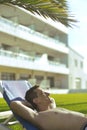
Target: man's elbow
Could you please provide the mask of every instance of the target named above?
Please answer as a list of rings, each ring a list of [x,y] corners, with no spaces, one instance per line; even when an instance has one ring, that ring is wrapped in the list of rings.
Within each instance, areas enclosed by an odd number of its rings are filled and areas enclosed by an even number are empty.
[[[32,113],[33,109],[32,111],[28,110],[29,108],[25,110],[24,108],[23,110],[23,106],[24,106],[21,102],[17,101],[12,101],[10,105],[11,108],[13,112],[17,114],[23,118],[30,122],[42,130],[44,130],[43,127],[42,117],[41,117],[39,113],[36,112]]]
[[[18,113],[18,111],[19,101],[12,101],[10,104],[10,108],[11,108],[13,112]]]

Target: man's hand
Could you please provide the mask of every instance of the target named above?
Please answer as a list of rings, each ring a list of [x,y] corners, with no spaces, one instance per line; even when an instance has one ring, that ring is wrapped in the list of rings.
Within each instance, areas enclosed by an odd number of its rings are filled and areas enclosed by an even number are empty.
[[[53,109],[51,108],[56,108],[56,104],[54,98],[50,97],[51,101],[50,108]]]

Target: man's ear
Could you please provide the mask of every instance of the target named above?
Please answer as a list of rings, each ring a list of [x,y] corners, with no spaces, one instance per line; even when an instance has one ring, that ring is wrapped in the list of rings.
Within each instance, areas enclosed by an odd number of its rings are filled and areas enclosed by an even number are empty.
[[[34,98],[33,101],[35,104],[38,104],[38,99],[36,98]]]

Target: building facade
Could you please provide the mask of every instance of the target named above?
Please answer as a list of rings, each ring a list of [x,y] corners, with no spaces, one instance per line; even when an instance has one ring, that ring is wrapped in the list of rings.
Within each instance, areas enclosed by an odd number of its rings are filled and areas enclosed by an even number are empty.
[[[30,12],[16,6],[0,5],[0,79],[3,80],[29,80],[32,84],[32,85],[37,83],[37,84],[41,85],[41,87],[45,88],[66,89],[70,89],[74,88],[73,84],[74,80],[71,80],[75,74],[72,70],[72,64],[70,64],[71,60],[72,54],[68,46],[68,29],[59,23],[55,22],[55,24],[52,20],[48,19],[47,20],[38,16],[31,14]],[[82,86],[79,86],[82,81],[81,80],[77,75],[75,81],[77,85],[76,89],[77,88]],[[79,72],[82,77],[83,72],[82,68],[81,67],[81,72]],[[75,55],[77,54],[74,51]],[[71,55],[68,54],[70,53]],[[82,62],[81,65],[82,67]]]
[[[84,71],[84,57],[82,56],[74,50],[73,49],[69,47],[69,61],[68,59],[69,63],[69,86],[70,88],[68,89],[87,89],[87,75]]]

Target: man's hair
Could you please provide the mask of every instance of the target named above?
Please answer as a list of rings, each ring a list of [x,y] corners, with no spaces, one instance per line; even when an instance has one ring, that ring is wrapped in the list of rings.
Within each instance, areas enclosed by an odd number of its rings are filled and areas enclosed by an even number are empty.
[[[39,85],[35,85],[27,91],[25,95],[25,99],[30,103],[31,103],[32,106],[36,109],[38,109],[37,106],[33,101],[34,98],[37,98],[37,92],[33,90],[37,90],[35,89],[39,88]]]

